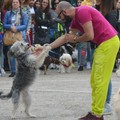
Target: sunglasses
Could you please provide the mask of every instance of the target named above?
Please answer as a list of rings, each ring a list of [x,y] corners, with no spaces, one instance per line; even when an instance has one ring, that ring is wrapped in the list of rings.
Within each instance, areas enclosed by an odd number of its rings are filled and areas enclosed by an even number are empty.
[[[63,11],[62,9],[58,15],[58,19],[59,18]]]

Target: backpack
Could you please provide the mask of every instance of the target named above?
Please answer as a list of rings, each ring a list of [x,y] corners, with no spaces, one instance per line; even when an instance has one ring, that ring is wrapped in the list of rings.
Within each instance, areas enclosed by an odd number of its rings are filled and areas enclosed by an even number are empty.
[[[54,39],[55,40],[56,39],[65,33],[65,31],[62,24],[61,23],[57,23],[57,28],[50,28],[50,39]]]

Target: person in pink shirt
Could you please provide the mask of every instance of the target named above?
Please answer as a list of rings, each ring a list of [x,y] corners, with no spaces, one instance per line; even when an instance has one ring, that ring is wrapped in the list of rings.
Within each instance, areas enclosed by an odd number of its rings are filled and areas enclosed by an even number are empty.
[[[101,13],[94,8],[92,7],[87,6],[73,7],[70,3],[65,1],[61,1],[58,5],[56,10],[58,14],[63,21],[68,17],[72,19],[71,25],[70,26],[70,30],[69,34],[67,34],[63,35],[50,44],[46,45],[46,49],[50,50],[60,46],[67,42],[75,43],[84,41],[88,41],[90,40],[95,43],[97,47],[95,50],[93,57],[93,61],[91,75],[90,80],[92,91],[92,110],[84,117],[78,119],[81,120],[104,120],[103,115],[104,105],[105,105],[108,88],[109,83],[114,65],[116,57],[118,51],[120,46],[120,42],[116,31],[104,17]],[[77,34],[80,31],[82,33],[81,35]]]

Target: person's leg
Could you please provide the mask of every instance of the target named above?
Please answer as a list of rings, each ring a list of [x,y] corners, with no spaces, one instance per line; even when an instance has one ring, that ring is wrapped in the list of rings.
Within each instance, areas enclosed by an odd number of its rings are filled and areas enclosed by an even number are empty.
[[[106,102],[110,104],[112,92],[112,83],[110,79],[108,90],[107,95]]]
[[[3,50],[3,46],[0,42],[0,68],[2,68],[2,56]]]
[[[1,42],[0,45],[0,77],[2,73],[1,74],[2,64],[2,52],[3,48]]]
[[[78,48],[78,68],[80,67],[81,57],[81,53],[80,55],[81,51],[81,47],[79,45]]]
[[[16,73],[16,61],[15,57],[11,56],[10,55],[10,60],[9,65],[11,73],[9,76],[9,77],[13,77]]]
[[[4,44],[0,43],[0,70],[1,76],[5,76],[6,73],[4,69],[4,60],[3,49],[3,45]]]
[[[103,112],[106,99],[108,88],[109,83],[113,68],[117,53],[117,52],[119,48],[119,39],[116,37],[113,38],[107,41],[102,44],[95,50],[94,54],[94,58],[92,68],[91,80],[92,94],[92,113],[96,115],[101,116]]]
[[[91,47],[90,42],[87,42],[87,61],[86,68],[89,69],[91,68],[92,58],[92,51]]]
[[[79,46],[78,47],[78,71],[82,71],[86,62],[86,55],[87,51],[86,53],[87,49],[87,42],[81,42]]]
[[[86,56],[87,52],[87,42],[83,42],[81,46],[82,50],[81,48],[81,66],[85,66],[87,57],[86,58],[87,54]]]
[[[16,73],[16,61],[14,57],[12,56],[10,56],[10,63],[11,71],[12,73]]]
[[[106,101],[104,108],[104,110],[103,114],[105,115],[112,114],[112,108],[110,104],[112,92],[112,84],[111,80],[110,80],[108,88],[107,96]]]

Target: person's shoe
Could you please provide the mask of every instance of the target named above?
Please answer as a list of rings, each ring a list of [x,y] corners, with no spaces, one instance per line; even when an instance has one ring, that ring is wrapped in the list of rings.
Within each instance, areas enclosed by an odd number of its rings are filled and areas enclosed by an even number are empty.
[[[105,105],[103,115],[111,115],[112,113],[112,109],[110,104],[109,103],[105,103]]]
[[[86,69],[91,69],[91,65],[90,62],[87,62],[86,67]]]
[[[10,77],[14,77],[15,75],[15,73],[12,73],[8,76]]]
[[[1,70],[1,75],[2,77],[6,75],[6,73],[4,69],[2,67]]]
[[[83,71],[83,66],[79,66],[78,71]]]
[[[87,116],[77,119],[80,120],[104,120],[103,116],[99,117],[98,117],[94,115],[90,112],[86,115]]]

